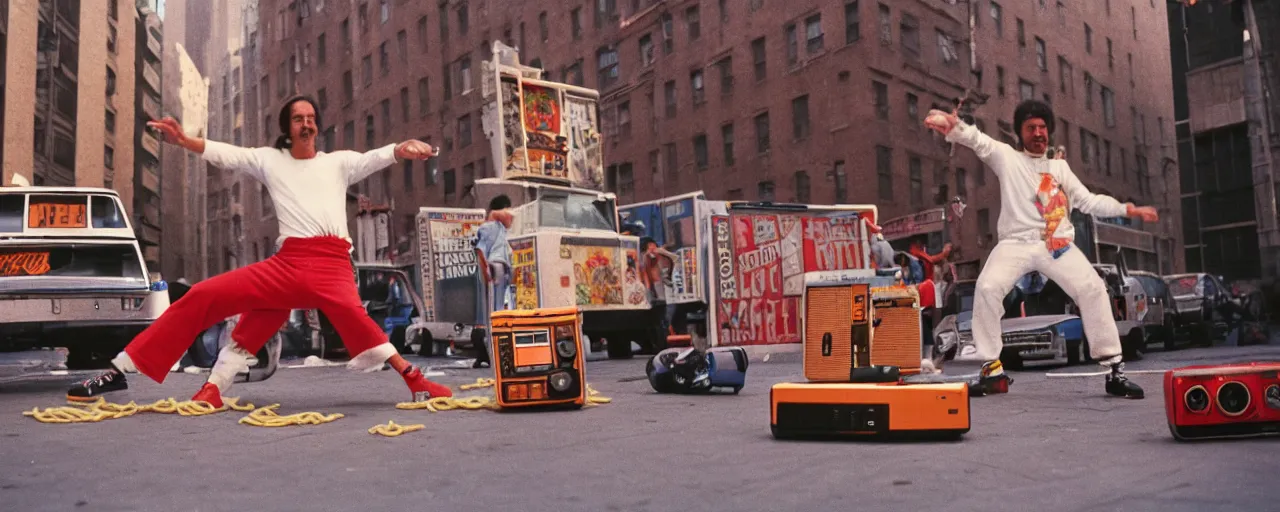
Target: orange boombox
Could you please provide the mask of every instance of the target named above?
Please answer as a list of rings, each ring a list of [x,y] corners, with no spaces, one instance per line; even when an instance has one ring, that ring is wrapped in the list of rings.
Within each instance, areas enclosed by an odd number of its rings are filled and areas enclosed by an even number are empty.
[[[897,366],[903,375],[919,373],[923,343],[918,291],[913,287],[895,285],[894,278],[875,275],[875,270],[850,270],[806,273],[803,301],[803,366],[805,378],[812,382],[850,382],[855,369],[873,366]]]
[[[493,334],[490,350],[494,364],[496,401],[500,408],[547,406],[582,407],[586,401],[585,361],[580,349],[581,317],[577,307],[531,310],[510,310],[493,312],[491,321]]]
[[[771,425],[773,436],[778,439],[859,437],[872,438],[944,438],[957,439],[970,430],[970,401],[967,382],[934,384],[860,383],[779,383],[771,388]]]
[[[1164,384],[1165,404],[1169,427],[1174,439],[1183,440],[1266,436],[1280,434],[1280,362],[1254,362],[1237,364],[1193,366],[1171,370],[1165,373]]]

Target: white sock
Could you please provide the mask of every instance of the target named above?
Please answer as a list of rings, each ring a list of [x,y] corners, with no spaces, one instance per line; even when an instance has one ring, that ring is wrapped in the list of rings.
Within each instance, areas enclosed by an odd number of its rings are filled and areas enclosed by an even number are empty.
[[[1113,357],[1102,361],[1098,361],[1099,364],[1104,367],[1110,369],[1114,365],[1121,362],[1123,359],[1123,355],[1117,355]]]
[[[212,383],[219,388],[220,392],[226,392],[231,386],[238,374],[249,370],[249,361],[253,356],[233,341],[222,348],[216,361],[212,368],[208,382]]]
[[[120,371],[127,373],[138,373],[138,369],[126,352],[122,351],[110,362]]]

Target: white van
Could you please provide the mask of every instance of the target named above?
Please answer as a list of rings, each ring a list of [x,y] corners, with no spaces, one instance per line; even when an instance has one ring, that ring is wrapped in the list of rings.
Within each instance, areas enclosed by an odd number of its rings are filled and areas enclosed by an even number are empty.
[[[99,364],[115,356],[131,339],[157,319],[169,306],[167,287],[159,274],[149,272],[125,209],[116,191],[103,188],[63,187],[0,187],[0,381],[12,380],[25,373]]]

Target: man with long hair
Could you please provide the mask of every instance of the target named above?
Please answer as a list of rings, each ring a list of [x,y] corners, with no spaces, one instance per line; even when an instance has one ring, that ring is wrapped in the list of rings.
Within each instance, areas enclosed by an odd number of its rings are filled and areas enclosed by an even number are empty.
[[[276,207],[280,234],[279,250],[266,260],[215,276],[193,286],[186,295],[139,335],[111,363],[111,370],[71,387],[68,399],[86,401],[108,392],[128,389],[125,373],[139,372],[160,383],[199,333],[231,315],[242,314],[229,343],[222,349],[208,381],[192,399],[222,406],[222,396],[238,373],[247,370],[247,361],[280,329],[293,309],[318,309],[331,321],[351,355],[348,368],[376,372],[387,362],[403,377],[415,400],[453,395],[449,388],[426,379],[421,370],[403,359],[366,312],[358,294],[351,257],[352,245],[348,233],[345,201],[347,188],[402,159],[428,159],[436,154],[430,145],[414,139],[360,153],[348,150],[326,153],[316,148],[320,123],[313,99],[294,96],[281,108],[279,118],[280,134],[273,147],[244,148],[188,136],[172,117],[147,124],[163,134],[165,141],[201,155],[213,166],[246,174],[264,183]]]
[[[1005,311],[1003,300],[1020,277],[1035,270],[1057,283],[1079,305],[1092,358],[1111,370],[1104,381],[1107,394],[1137,399],[1144,398],[1143,389],[1123,376],[1122,347],[1105,285],[1083,253],[1073,244],[1074,230],[1068,214],[1072,208],[1100,217],[1135,216],[1151,223],[1159,219],[1155,208],[1122,203],[1111,197],[1093,193],[1076,177],[1065,160],[1047,158],[1049,139],[1056,121],[1049,104],[1029,99],[1016,106],[1012,122],[1021,142],[1021,151],[991,138],[953,114],[932,109],[925,120],[926,126],[944,135],[946,140],[972,149],[1000,181],[1001,207],[998,223],[999,242],[992,250],[976,284],[972,329],[979,358],[985,361],[975,390],[976,394],[1006,393],[1010,382],[999,361],[1002,345],[1001,319]]]

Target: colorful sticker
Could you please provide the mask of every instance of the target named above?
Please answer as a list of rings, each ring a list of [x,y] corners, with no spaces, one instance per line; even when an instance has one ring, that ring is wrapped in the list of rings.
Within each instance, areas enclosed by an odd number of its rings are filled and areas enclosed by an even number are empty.
[[[515,310],[528,310],[537,309],[540,303],[538,285],[538,276],[536,260],[536,241],[530,238],[510,242],[513,254],[513,271],[512,282],[515,289]]]

